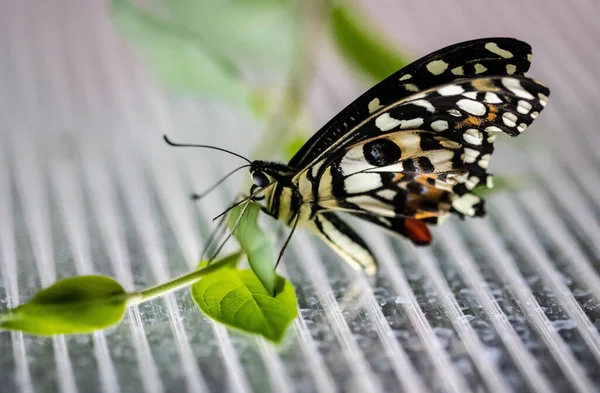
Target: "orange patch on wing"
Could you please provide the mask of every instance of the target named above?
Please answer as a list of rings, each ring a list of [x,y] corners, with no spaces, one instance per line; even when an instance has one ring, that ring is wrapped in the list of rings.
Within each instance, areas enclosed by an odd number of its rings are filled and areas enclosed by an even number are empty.
[[[486,117],[486,120],[491,122],[495,120],[497,116],[498,108],[498,107],[494,105],[489,104],[487,105],[488,109],[488,113]]]
[[[409,238],[417,245],[425,245],[430,244],[432,240],[432,236],[425,222],[412,218],[405,218],[405,231]]]
[[[457,123],[456,124],[455,129],[459,129],[470,126],[480,126],[484,120],[481,118],[470,115],[467,118]]]

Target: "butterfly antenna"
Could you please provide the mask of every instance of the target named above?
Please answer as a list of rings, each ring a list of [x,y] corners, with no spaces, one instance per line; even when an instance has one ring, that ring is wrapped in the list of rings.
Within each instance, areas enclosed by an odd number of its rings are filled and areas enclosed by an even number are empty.
[[[261,188],[257,189],[254,193],[232,205],[223,212],[215,217],[214,216],[213,221],[214,221],[218,219],[229,212],[229,211],[243,203],[249,200],[257,195],[270,185],[268,185]]]
[[[215,146],[195,144],[182,144],[173,142],[166,136],[168,135],[163,135],[165,142],[171,146],[178,147],[194,147],[211,149],[221,151],[235,156],[241,158],[250,164],[251,164],[251,161],[245,157],[237,153],[230,151],[226,149],[217,147]]]
[[[250,203],[250,201],[247,201],[239,215],[236,220],[236,221],[233,226],[230,233],[221,244],[216,251],[209,260],[208,264],[210,264],[216,257],[220,252],[229,239],[233,236],[242,218]]]
[[[211,233],[209,237],[205,243],[200,259],[203,260],[208,253],[209,249],[213,246],[213,244],[217,238],[221,236],[220,232],[224,231],[225,225],[224,227],[226,217],[224,215],[219,221],[216,226]]]
[[[195,193],[191,194],[190,197],[193,200],[199,200],[203,198],[215,189],[220,185],[232,175],[241,169],[245,168],[250,167],[250,164],[245,164],[231,171],[223,177],[213,185],[206,190],[199,194]]]

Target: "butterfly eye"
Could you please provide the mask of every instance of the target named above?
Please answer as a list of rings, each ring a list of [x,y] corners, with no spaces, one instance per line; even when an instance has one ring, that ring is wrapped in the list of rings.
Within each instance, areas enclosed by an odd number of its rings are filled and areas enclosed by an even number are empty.
[[[270,182],[268,178],[264,173],[259,171],[256,171],[252,173],[252,180],[254,184],[258,187],[263,187],[267,186]]]

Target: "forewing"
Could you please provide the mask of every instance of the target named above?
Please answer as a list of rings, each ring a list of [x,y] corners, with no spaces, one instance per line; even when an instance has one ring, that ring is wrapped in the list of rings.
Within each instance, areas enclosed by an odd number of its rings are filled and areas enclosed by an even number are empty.
[[[460,43],[443,48],[415,61],[387,78],[369,90],[349,105],[312,136],[290,161],[289,166],[301,170],[365,119],[382,108],[397,102],[418,92],[462,78],[490,75],[522,75],[530,68],[531,48],[527,43],[511,38],[485,38]]]

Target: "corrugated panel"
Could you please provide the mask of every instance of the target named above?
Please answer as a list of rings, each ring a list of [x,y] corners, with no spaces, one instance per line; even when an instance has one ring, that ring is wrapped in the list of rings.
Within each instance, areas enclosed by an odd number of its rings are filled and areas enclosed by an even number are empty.
[[[593,1],[575,2],[516,0],[499,2],[368,1],[363,2],[379,26],[416,57],[452,43],[476,37],[499,35],[518,37],[534,47],[532,74],[553,89],[548,109],[518,141],[500,140],[491,171],[529,179],[519,192],[499,193],[489,199],[490,217],[484,220],[450,221],[435,232],[437,243],[429,249],[419,249],[358,224],[382,262],[375,286],[348,269],[329,249],[302,232],[295,235],[281,269],[295,283],[301,308],[289,338],[280,348],[223,328],[201,315],[185,291],[132,308],[121,325],[89,336],[42,338],[7,332],[0,334],[1,391],[22,392],[263,392],[401,391],[406,392],[591,392],[600,390],[600,280],[598,275],[600,248],[598,122],[599,6]],[[250,145],[261,143],[259,126],[244,111],[166,96],[109,23],[105,2],[49,1],[33,3],[4,0],[0,14],[0,124],[3,136],[0,148],[0,297],[11,308],[58,278],[94,272],[114,276],[128,288],[139,288],[179,274],[195,265],[212,216],[220,212],[236,189],[226,188],[196,206],[188,200],[189,191],[203,189],[232,165],[229,159],[216,153],[174,152],[163,145],[161,134],[167,133],[181,140],[200,140],[247,153]],[[310,102],[317,125],[321,124],[365,89],[323,42]]]

